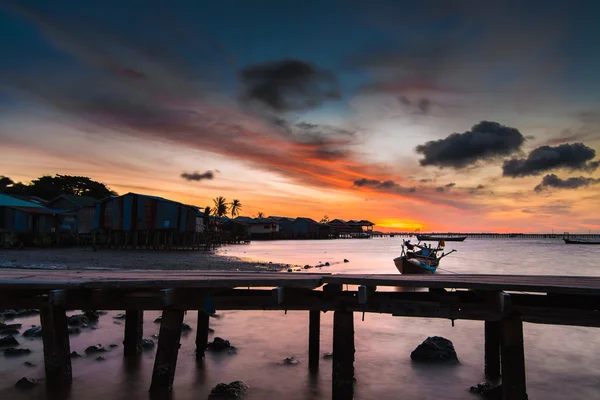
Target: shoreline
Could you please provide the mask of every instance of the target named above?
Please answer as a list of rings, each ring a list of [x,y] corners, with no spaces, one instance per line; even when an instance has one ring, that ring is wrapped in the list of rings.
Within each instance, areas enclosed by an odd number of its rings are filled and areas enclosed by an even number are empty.
[[[210,270],[235,271],[265,271],[278,272],[285,271],[289,268],[295,269],[300,267],[290,264],[255,261],[213,252],[185,251],[119,250],[101,250],[95,251],[91,249],[73,248],[55,249],[32,249],[20,250],[16,249],[0,250],[0,268],[28,269],[97,270],[117,271],[124,270],[148,270],[193,270],[206,271]]]

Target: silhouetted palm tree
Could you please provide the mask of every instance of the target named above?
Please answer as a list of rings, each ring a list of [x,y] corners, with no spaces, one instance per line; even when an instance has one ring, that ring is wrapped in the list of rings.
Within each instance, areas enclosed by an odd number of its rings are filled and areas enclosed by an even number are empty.
[[[322,224],[327,224],[329,221],[329,217],[327,215],[323,215],[325,216],[318,222]]]
[[[264,214],[263,212],[259,212],[256,214],[256,218],[264,218]]]
[[[223,196],[217,196],[213,201],[214,203],[213,214],[218,217],[222,217],[226,215],[228,210],[228,206],[226,200]]]
[[[235,199],[230,203],[230,210],[232,218],[233,218],[238,215],[239,215],[239,213],[242,209],[242,205],[240,201],[241,200]]]

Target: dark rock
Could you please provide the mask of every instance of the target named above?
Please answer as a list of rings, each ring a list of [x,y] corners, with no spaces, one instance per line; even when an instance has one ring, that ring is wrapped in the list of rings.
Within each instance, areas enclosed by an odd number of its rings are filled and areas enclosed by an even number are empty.
[[[243,396],[249,388],[244,382],[240,381],[235,381],[228,384],[220,383],[212,389],[208,399],[217,398],[239,398]]]
[[[157,333],[150,336],[154,338],[159,338],[159,334]]]
[[[22,328],[22,324],[0,324],[0,329],[20,329]]]
[[[155,323],[159,323],[162,322],[162,316],[157,317],[154,321]]]
[[[213,341],[214,342],[210,342],[207,344],[207,348],[208,348],[215,351],[220,351],[224,350],[229,349],[232,347],[230,342],[219,337],[215,337]]]
[[[442,337],[429,337],[411,353],[411,360],[419,362],[458,362],[457,354],[451,341]]]
[[[32,353],[30,349],[22,348],[8,348],[4,350],[4,355],[7,356],[15,356],[28,354]]]
[[[94,310],[94,311],[98,316],[107,315],[108,313],[107,311],[103,310]]]
[[[101,356],[97,356],[99,357],[95,358],[96,361],[104,361],[105,359],[105,358]]]
[[[36,326],[31,328],[30,328],[23,332],[22,336],[27,337],[41,337],[42,335],[42,328],[38,326]]]
[[[215,318],[217,319],[221,318],[221,315],[214,312],[213,313],[209,313],[209,317]]]
[[[284,359],[284,364],[289,365],[296,365],[300,363],[300,361],[294,357],[288,357]]]
[[[12,336],[5,336],[7,337],[0,338],[0,347],[5,346],[18,346],[19,344],[19,342]]]
[[[98,321],[99,319],[99,315],[96,311],[92,310],[86,310],[88,311],[84,311],[84,315],[86,316],[89,321]]]
[[[17,335],[20,333],[19,330],[11,328],[8,328],[0,330],[0,335]]]
[[[119,313],[112,317],[115,319],[117,319],[121,320],[126,318],[126,314],[124,313]]]
[[[84,314],[77,314],[70,316],[67,320],[67,324],[70,326],[77,326],[88,325],[89,321],[88,317]]]
[[[329,262],[325,262],[324,266],[330,266],[330,263]]]
[[[208,330],[209,333],[214,333],[215,332],[214,329],[209,327]]]
[[[25,317],[29,316],[38,315],[39,314],[39,310],[37,309],[24,309],[20,310],[17,310],[15,311],[18,317]]]
[[[288,274],[289,272],[293,272],[294,271],[290,268],[287,269]]]
[[[333,357],[333,353],[325,353],[323,356],[324,359],[331,359]]]
[[[143,339],[142,342],[142,348],[145,349],[152,349],[155,345],[154,341],[150,339]]]
[[[14,310],[6,310],[2,312],[0,312],[0,317],[1,317],[5,320],[13,319],[18,316],[18,313]]]
[[[471,393],[480,394],[483,398],[493,400],[502,400],[502,384],[494,386],[487,382],[483,382],[471,387],[469,390]]]
[[[106,349],[100,344],[96,344],[98,345],[93,345],[86,348],[85,353],[88,354],[92,354],[97,353],[106,352]]]
[[[344,263],[348,263],[350,261],[348,259],[344,259],[343,261]]]
[[[116,320],[112,322],[114,323],[112,324],[122,325],[122,322]]]
[[[190,332],[192,329],[192,327],[186,323],[184,323],[186,322],[182,323],[182,332]]]
[[[24,365],[28,367],[36,367],[37,365],[32,363],[28,361],[24,362]]]
[[[73,358],[77,358],[81,357],[81,355],[75,351],[74,351],[70,353],[70,357]]]
[[[306,269],[310,269],[313,268],[313,267],[309,265],[306,265],[302,268]]]
[[[73,328],[68,328],[68,333],[69,335],[73,334],[77,334],[81,333],[81,329],[79,327],[75,327]]]
[[[35,379],[24,377],[23,376],[15,385],[16,389],[26,390],[31,389],[37,385],[38,381]]]
[[[113,344],[115,343],[111,344],[110,343],[109,348],[114,348],[118,347],[118,344]]]

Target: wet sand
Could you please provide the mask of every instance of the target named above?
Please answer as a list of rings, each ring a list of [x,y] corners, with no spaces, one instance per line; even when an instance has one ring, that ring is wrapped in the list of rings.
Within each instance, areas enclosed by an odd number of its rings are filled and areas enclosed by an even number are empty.
[[[94,251],[90,249],[74,248],[56,249],[0,250],[0,267],[7,268],[65,269],[133,270],[212,270],[235,271],[280,271],[288,268],[289,264],[259,262],[228,256],[223,249],[216,252],[182,251],[114,250],[102,250]]]

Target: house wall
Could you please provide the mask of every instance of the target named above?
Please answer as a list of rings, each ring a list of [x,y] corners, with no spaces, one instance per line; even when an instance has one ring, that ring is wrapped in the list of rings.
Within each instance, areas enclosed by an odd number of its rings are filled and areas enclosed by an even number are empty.
[[[48,203],[46,207],[57,210],[74,210],[79,208],[78,206],[74,204],[70,201],[64,198],[60,198],[50,203]]]
[[[250,227],[250,232],[254,234],[254,233],[259,234],[279,232],[279,224],[252,224]]]
[[[96,207],[84,207],[75,213],[77,218],[77,232],[80,234],[86,234],[90,233],[93,228],[94,224],[95,211]]]

